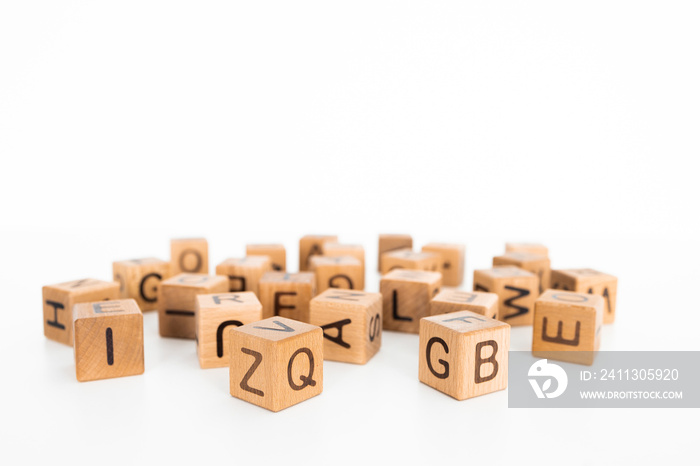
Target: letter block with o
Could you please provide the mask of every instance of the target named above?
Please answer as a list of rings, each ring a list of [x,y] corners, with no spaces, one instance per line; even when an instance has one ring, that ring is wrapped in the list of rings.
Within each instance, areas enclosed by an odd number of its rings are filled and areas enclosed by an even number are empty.
[[[144,258],[113,262],[113,279],[120,284],[120,293],[122,299],[134,299],[142,311],[157,310],[159,284],[164,280],[170,278],[170,262],[154,258]]]
[[[320,394],[323,387],[323,333],[320,327],[277,316],[232,329],[230,333],[230,392],[232,396],[276,412]]]
[[[508,371],[508,357],[510,334],[510,325],[470,311],[460,311],[447,314],[423,318],[420,322],[419,347],[419,377],[420,381],[459,400],[462,400],[505,389],[507,385]]]
[[[206,239],[202,238],[187,238],[183,239],[171,239],[171,273],[174,275],[182,273],[208,273],[209,269],[208,258],[208,243]]]
[[[474,270],[473,291],[497,293],[499,300],[498,320],[506,322],[512,326],[523,325],[532,325],[533,319],[534,302],[539,294],[539,280],[535,274],[514,266],[494,266],[492,269]]]

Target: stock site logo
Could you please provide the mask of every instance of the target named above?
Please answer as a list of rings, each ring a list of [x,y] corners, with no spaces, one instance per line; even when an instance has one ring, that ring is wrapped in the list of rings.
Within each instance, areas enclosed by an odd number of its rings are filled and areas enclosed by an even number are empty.
[[[533,364],[528,371],[529,381],[537,397],[541,399],[546,398],[555,398],[561,395],[566,389],[568,382],[568,378],[566,373],[558,364],[548,363],[547,359],[541,359]],[[552,387],[552,380],[556,380],[556,389],[549,391]],[[540,386],[540,379],[542,383]]]

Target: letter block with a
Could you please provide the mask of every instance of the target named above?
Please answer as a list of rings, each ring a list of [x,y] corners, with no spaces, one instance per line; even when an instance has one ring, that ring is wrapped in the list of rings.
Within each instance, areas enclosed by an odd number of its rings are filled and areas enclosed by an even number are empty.
[[[120,283],[120,293],[122,299],[134,299],[142,311],[149,311],[157,309],[158,296],[158,289],[161,281],[170,277],[170,262],[154,258],[144,258],[113,262],[113,280]]]
[[[498,295],[494,293],[478,292],[473,292],[443,288],[443,290],[431,300],[431,304],[430,315],[437,315],[466,310],[485,316],[492,319],[496,319],[498,312]]]
[[[323,387],[323,333],[321,328],[282,317],[274,317],[232,329],[230,333],[230,392],[232,396],[276,412],[320,394]]]
[[[333,235],[306,235],[300,239],[299,246],[299,272],[310,270],[311,265],[310,262],[311,257],[318,255],[322,255],[323,251],[323,245],[328,242],[338,243],[338,237]]]
[[[532,351],[534,356],[544,358],[589,365],[593,364],[595,353],[600,348],[604,308],[604,300],[601,296],[555,290],[548,290],[535,301]]]
[[[508,356],[510,336],[510,325],[469,311],[460,311],[454,313],[424,318],[420,321],[419,352],[419,377],[420,381],[459,400],[470,398],[505,389],[507,385],[508,373]]]
[[[365,285],[362,265],[360,261],[354,257],[348,256],[326,257],[328,256],[313,256],[310,261],[311,266],[310,270],[314,272],[316,277],[317,292],[322,292],[329,288],[335,288],[357,290],[363,290]]]
[[[246,256],[266,256],[270,257],[272,270],[275,271],[286,271],[286,251],[283,244],[248,244],[246,247]]]
[[[550,259],[544,255],[525,252],[507,252],[504,254],[493,258],[493,266],[510,265],[515,266],[533,273],[539,278],[539,290],[538,295],[542,293],[550,287],[550,280],[551,272]]]
[[[498,320],[506,322],[512,326],[523,325],[532,325],[534,303],[538,295],[539,280],[535,274],[513,266],[497,266],[490,269],[474,270],[474,291],[491,292],[496,293],[499,297],[499,305]]]
[[[377,270],[379,271],[383,270],[382,265],[382,255],[387,252],[402,249],[413,249],[413,241],[411,235],[401,234],[379,234],[378,249],[378,266]]]
[[[439,293],[441,285],[441,274],[437,272],[430,272],[415,270],[395,270],[383,276],[380,281],[380,291],[383,297],[383,329],[417,334],[419,331],[420,319],[430,315],[430,300]]]
[[[247,256],[243,258],[230,258],[225,260],[216,266],[216,275],[221,275],[228,276],[230,282],[229,291],[233,292],[250,291],[257,294],[259,291],[259,283],[264,273],[272,270],[271,264],[271,260],[269,256]]]
[[[189,238],[185,239],[171,239],[171,274],[176,275],[182,273],[201,273],[208,274],[209,269],[208,258],[208,243],[206,239],[202,238]]]
[[[261,279],[259,286],[259,298],[263,307],[263,318],[275,316],[281,316],[304,322],[309,322],[309,303],[316,293],[315,274],[308,272],[293,273],[279,272],[266,272]]]
[[[426,252],[435,253],[440,256],[440,266],[438,270],[442,273],[443,286],[456,287],[460,286],[463,282],[465,265],[465,246],[461,244],[430,243],[423,246],[421,251]]]
[[[551,288],[583,293],[598,295],[603,297],[605,302],[605,309],[603,321],[606,324],[614,322],[615,318],[617,286],[617,277],[591,269],[585,268],[583,269],[574,269],[558,270],[552,271],[552,279]]]
[[[75,304],[73,311],[73,324],[75,335],[74,352],[77,378],[79,382],[143,374],[144,370],[143,316],[135,300],[127,299]]]
[[[229,366],[229,337],[231,329],[240,326],[262,320],[262,306],[254,292],[235,292],[233,293],[225,293],[198,295],[196,299],[196,338],[197,352],[201,368],[225,367]]]
[[[428,252],[417,252],[407,249],[391,251],[382,255],[382,266],[381,273],[386,274],[393,270],[399,269],[420,270],[426,271],[439,272],[441,260],[439,254]]]
[[[523,252],[542,255],[549,256],[549,252],[547,247],[541,244],[535,243],[520,243],[510,242],[505,244],[505,252]]]

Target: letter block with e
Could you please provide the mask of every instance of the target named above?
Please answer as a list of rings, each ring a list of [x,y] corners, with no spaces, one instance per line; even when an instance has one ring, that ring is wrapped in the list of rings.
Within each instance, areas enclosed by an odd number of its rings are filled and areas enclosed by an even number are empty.
[[[230,333],[230,392],[232,396],[276,412],[320,394],[323,387],[323,330],[319,327],[281,317],[272,317],[267,319],[232,329]]]
[[[420,322],[419,347],[419,377],[420,381],[459,400],[470,398],[505,389],[507,385],[508,373],[508,356],[510,336],[510,325],[470,311],[460,311],[452,313],[424,318]]]
[[[209,270],[208,257],[208,243],[206,239],[202,238],[188,238],[184,239],[171,239],[171,274],[174,275],[182,273],[202,273],[207,274]]]
[[[113,279],[120,284],[120,294],[122,299],[134,299],[142,311],[156,310],[158,301],[158,292],[161,281],[170,277],[170,262],[154,258],[145,258],[113,262]]]
[[[534,302],[539,294],[539,281],[537,275],[514,266],[494,266],[492,269],[474,270],[473,291],[497,293],[499,300],[498,320],[506,322],[512,326],[523,325],[531,325],[533,321]]]
[[[303,322],[309,322],[309,303],[316,293],[315,274],[308,272],[293,273],[279,272],[266,272],[259,282],[259,298],[263,307],[263,318],[278,316],[289,318]]]
[[[417,334],[419,331],[420,319],[430,315],[430,300],[439,293],[441,286],[441,274],[437,272],[429,272],[417,270],[395,270],[381,277],[380,284],[380,289],[383,299],[383,329]]]
[[[582,293],[598,295],[603,297],[605,306],[603,322],[606,324],[614,322],[615,318],[617,286],[617,277],[588,268],[582,269],[576,269],[556,270],[552,271],[552,281],[551,288]]]
[[[258,294],[260,280],[265,273],[272,270],[270,256],[248,256],[241,258],[230,258],[225,260],[216,266],[216,274],[228,276],[230,283],[229,292],[237,292],[250,291]]]
[[[333,257],[319,256],[313,256],[310,261],[310,270],[315,273],[317,292],[322,292],[329,288],[334,288],[356,290],[363,290],[365,286],[362,263],[357,258],[350,256],[337,256]]]

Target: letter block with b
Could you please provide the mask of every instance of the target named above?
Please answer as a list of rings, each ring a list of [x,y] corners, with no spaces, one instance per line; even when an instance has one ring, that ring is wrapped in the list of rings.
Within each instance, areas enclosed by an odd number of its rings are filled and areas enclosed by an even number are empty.
[[[533,319],[534,302],[539,294],[539,281],[537,275],[514,266],[496,266],[490,269],[474,270],[474,276],[473,287],[475,291],[496,293],[499,298],[498,320],[504,321],[513,326],[522,325],[532,325]]]
[[[510,325],[470,311],[460,311],[447,314],[423,318],[420,322],[419,347],[419,377],[420,381],[459,400],[470,398],[505,389],[507,385],[508,373],[508,357],[510,333]]]
[[[113,262],[113,277],[120,285],[120,293],[122,299],[134,299],[142,311],[156,310],[158,301],[158,291],[161,281],[170,277],[170,262],[154,258],[145,258]]]
[[[259,298],[263,306],[263,318],[278,316],[286,317],[303,322],[309,322],[309,303],[316,293],[315,273],[305,272],[296,273],[276,272],[266,272],[259,282]]]
[[[230,392],[232,396],[276,412],[320,394],[323,387],[323,333],[320,327],[277,316],[232,329],[230,333]]]

